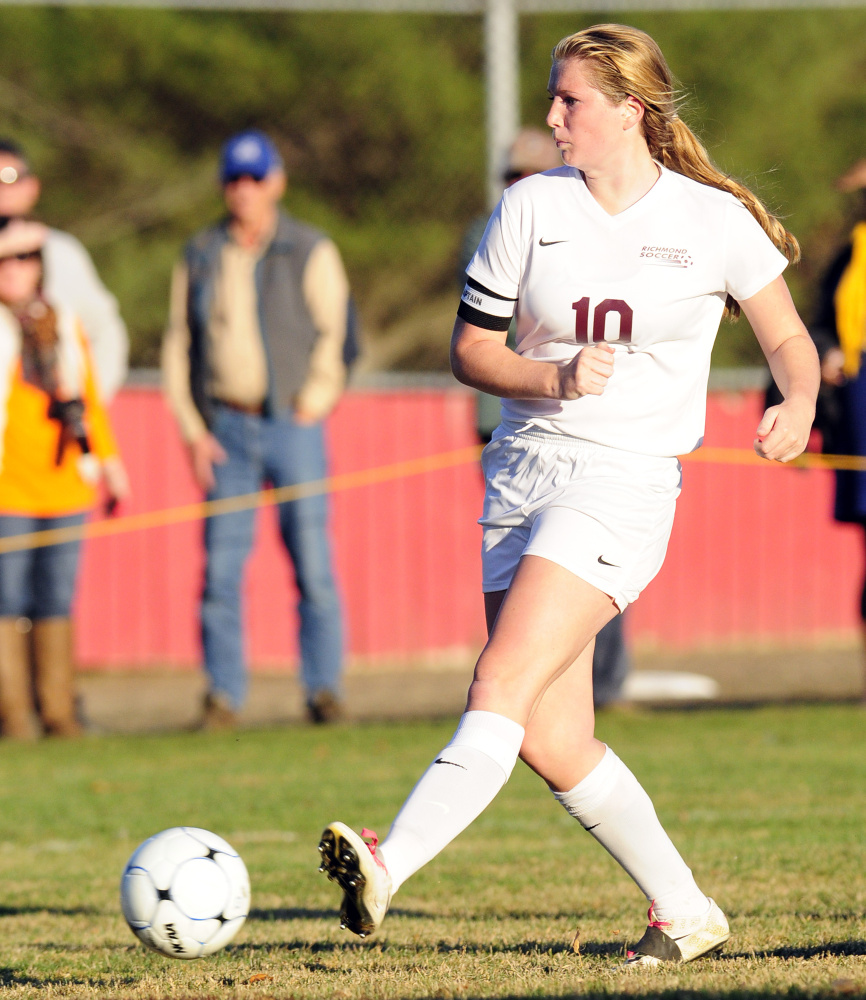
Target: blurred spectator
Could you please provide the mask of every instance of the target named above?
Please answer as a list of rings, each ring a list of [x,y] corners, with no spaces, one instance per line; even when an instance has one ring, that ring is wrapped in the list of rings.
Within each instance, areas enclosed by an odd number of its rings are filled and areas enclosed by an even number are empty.
[[[119,500],[128,494],[128,483],[96,385],[81,323],[65,303],[53,301],[42,284],[42,251],[49,232],[38,223],[15,219],[0,229],[0,421],[3,425],[0,482],[0,538],[80,525],[94,502],[96,484],[103,477],[110,497]],[[0,552],[0,722],[4,736],[22,739],[37,735],[33,723],[33,691],[44,733],[72,737],[81,731],[75,709],[70,612],[79,560],[80,540],[40,547]]]
[[[622,614],[618,614],[597,633],[593,661],[593,687],[595,708],[612,707],[622,702],[624,682],[631,668],[630,659],[622,627]],[[562,166],[562,159],[549,132],[536,127],[525,127],[519,131],[509,150],[506,168],[503,175],[503,184],[507,187],[528,176]],[[500,421],[500,399],[477,390],[476,395],[476,420],[479,437],[483,444],[487,444]],[[461,246],[458,277],[461,285],[466,281],[466,268],[474,255],[486,228],[489,216],[485,214],[473,220],[467,228]],[[507,344],[513,348],[515,343],[515,326],[513,321],[508,332]]]
[[[195,478],[210,500],[251,493],[269,484],[279,488],[322,479],[327,475],[323,420],[339,400],[346,381],[346,341],[351,309],[348,283],[338,249],[325,235],[293,219],[278,208],[287,183],[282,161],[269,137],[253,130],[232,137],[223,148],[220,174],[228,217],[194,236],[174,274],[169,325],[163,347],[165,389],[189,450]],[[278,505],[281,536],[293,563],[299,592],[301,676],[311,722],[331,722],[340,715],[340,685],[343,663],[342,612],[332,572],[327,523],[327,497],[318,494]],[[243,650],[240,590],[243,569],[253,541],[254,510],[210,517],[205,526],[206,567],[201,616],[204,663],[209,683],[202,724],[207,728],[233,727],[247,694],[247,670]]]
[[[623,690],[625,682],[631,669],[631,659],[624,633],[623,622],[625,612],[621,612],[603,627],[596,636],[593,658],[593,704],[596,709],[608,709],[622,706],[625,699]]]
[[[43,250],[45,275],[44,285],[47,296],[52,302],[65,303],[80,319],[89,342],[103,400],[109,401],[122,384],[127,372],[128,346],[127,330],[119,313],[116,300],[101,282],[91,259],[82,244],[71,234],[54,229],[48,229]],[[28,217],[38,202],[41,191],[40,181],[32,172],[23,150],[14,141],[0,138],[0,218]]]
[[[866,456],[866,314],[866,160],[860,160],[837,183],[837,189],[852,196],[855,222],[847,240],[829,267],[821,282],[815,318],[810,330],[821,360],[822,386],[816,416],[816,425],[822,434],[824,453]],[[836,470],[835,519],[841,522],[860,524],[866,533],[866,471]],[[866,581],[859,600],[866,640]],[[866,701],[866,673],[863,696]]]

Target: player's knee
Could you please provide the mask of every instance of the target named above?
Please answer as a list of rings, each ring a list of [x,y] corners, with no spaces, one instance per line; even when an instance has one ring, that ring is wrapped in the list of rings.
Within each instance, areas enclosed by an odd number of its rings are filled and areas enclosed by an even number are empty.
[[[476,668],[475,678],[470,686],[466,710],[478,710],[495,712],[519,722],[522,726],[529,717],[536,695],[519,673],[487,667],[480,670]]]

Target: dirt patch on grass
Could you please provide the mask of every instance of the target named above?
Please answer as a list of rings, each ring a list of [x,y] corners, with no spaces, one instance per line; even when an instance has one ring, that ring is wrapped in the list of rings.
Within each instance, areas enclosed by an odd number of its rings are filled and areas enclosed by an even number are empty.
[[[635,655],[635,671],[696,674],[716,681],[716,701],[742,703],[803,700],[854,700],[863,693],[863,657],[860,649],[800,649],[717,651],[682,654],[643,653]],[[193,728],[199,718],[205,685],[201,671],[140,670],[120,672],[89,672],[79,675],[79,687],[86,716],[96,731],[133,732]],[[344,681],[346,719],[353,722],[392,719],[456,716],[462,712],[473,665],[468,662],[443,668],[427,667],[410,670],[349,670]],[[299,724],[306,720],[303,693],[294,672],[271,673],[251,673],[250,695],[240,721],[247,726]],[[670,704],[668,697],[649,697],[645,704]]]

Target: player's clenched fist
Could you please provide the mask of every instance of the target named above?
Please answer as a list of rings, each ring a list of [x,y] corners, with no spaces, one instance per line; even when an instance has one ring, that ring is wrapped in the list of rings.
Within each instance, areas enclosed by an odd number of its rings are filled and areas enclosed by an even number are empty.
[[[809,400],[792,398],[777,406],[771,407],[766,411],[757,429],[754,444],[754,449],[758,455],[771,461],[788,462],[798,457],[807,446],[814,416],[814,407]]]
[[[566,400],[575,399],[585,395],[600,395],[604,390],[613,371],[615,349],[605,343],[581,349],[574,359],[560,370],[560,391],[559,398]]]

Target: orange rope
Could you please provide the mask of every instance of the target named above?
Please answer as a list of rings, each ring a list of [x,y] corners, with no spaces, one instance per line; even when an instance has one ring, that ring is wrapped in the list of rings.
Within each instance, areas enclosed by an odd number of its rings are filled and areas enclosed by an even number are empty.
[[[481,451],[480,445],[460,449],[307,482],[208,502],[200,502],[97,521],[85,525],[53,529],[0,538],[0,553],[47,546],[88,538],[109,536],[201,519],[227,513],[275,505],[284,502],[325,493],[332,493],[477,462]]]
[[[314,495],[334,493],[477,462],[482,449],[480,444],[459,449],[349,473],[344,473],[292,486],[264,490],[225,499],[199,502],[96,521],[85,525],[41,531],[0,538],[0,553],[47,546],[89,538],[104,537],[208,518],[218,515],[269,506]],[[807,453],[787,465],[767,462],[749,449],[705,447],[682,457],[684,462],[748,465],[760,466],[766,469],[803,468],[840,469],[866,471],[866,457]]]
[[[866,457],[849,455],[826,455],[808,452],[803,454],[791,462],[786,464],[771,462],[761,458],[751,449],[724,448],[718,447],[703,447],[694,452],[681,457],[681,461],[723,464],[758,465],[768,469],[802,468],[811,469],[817,468],[837,470],[866,471]]]

